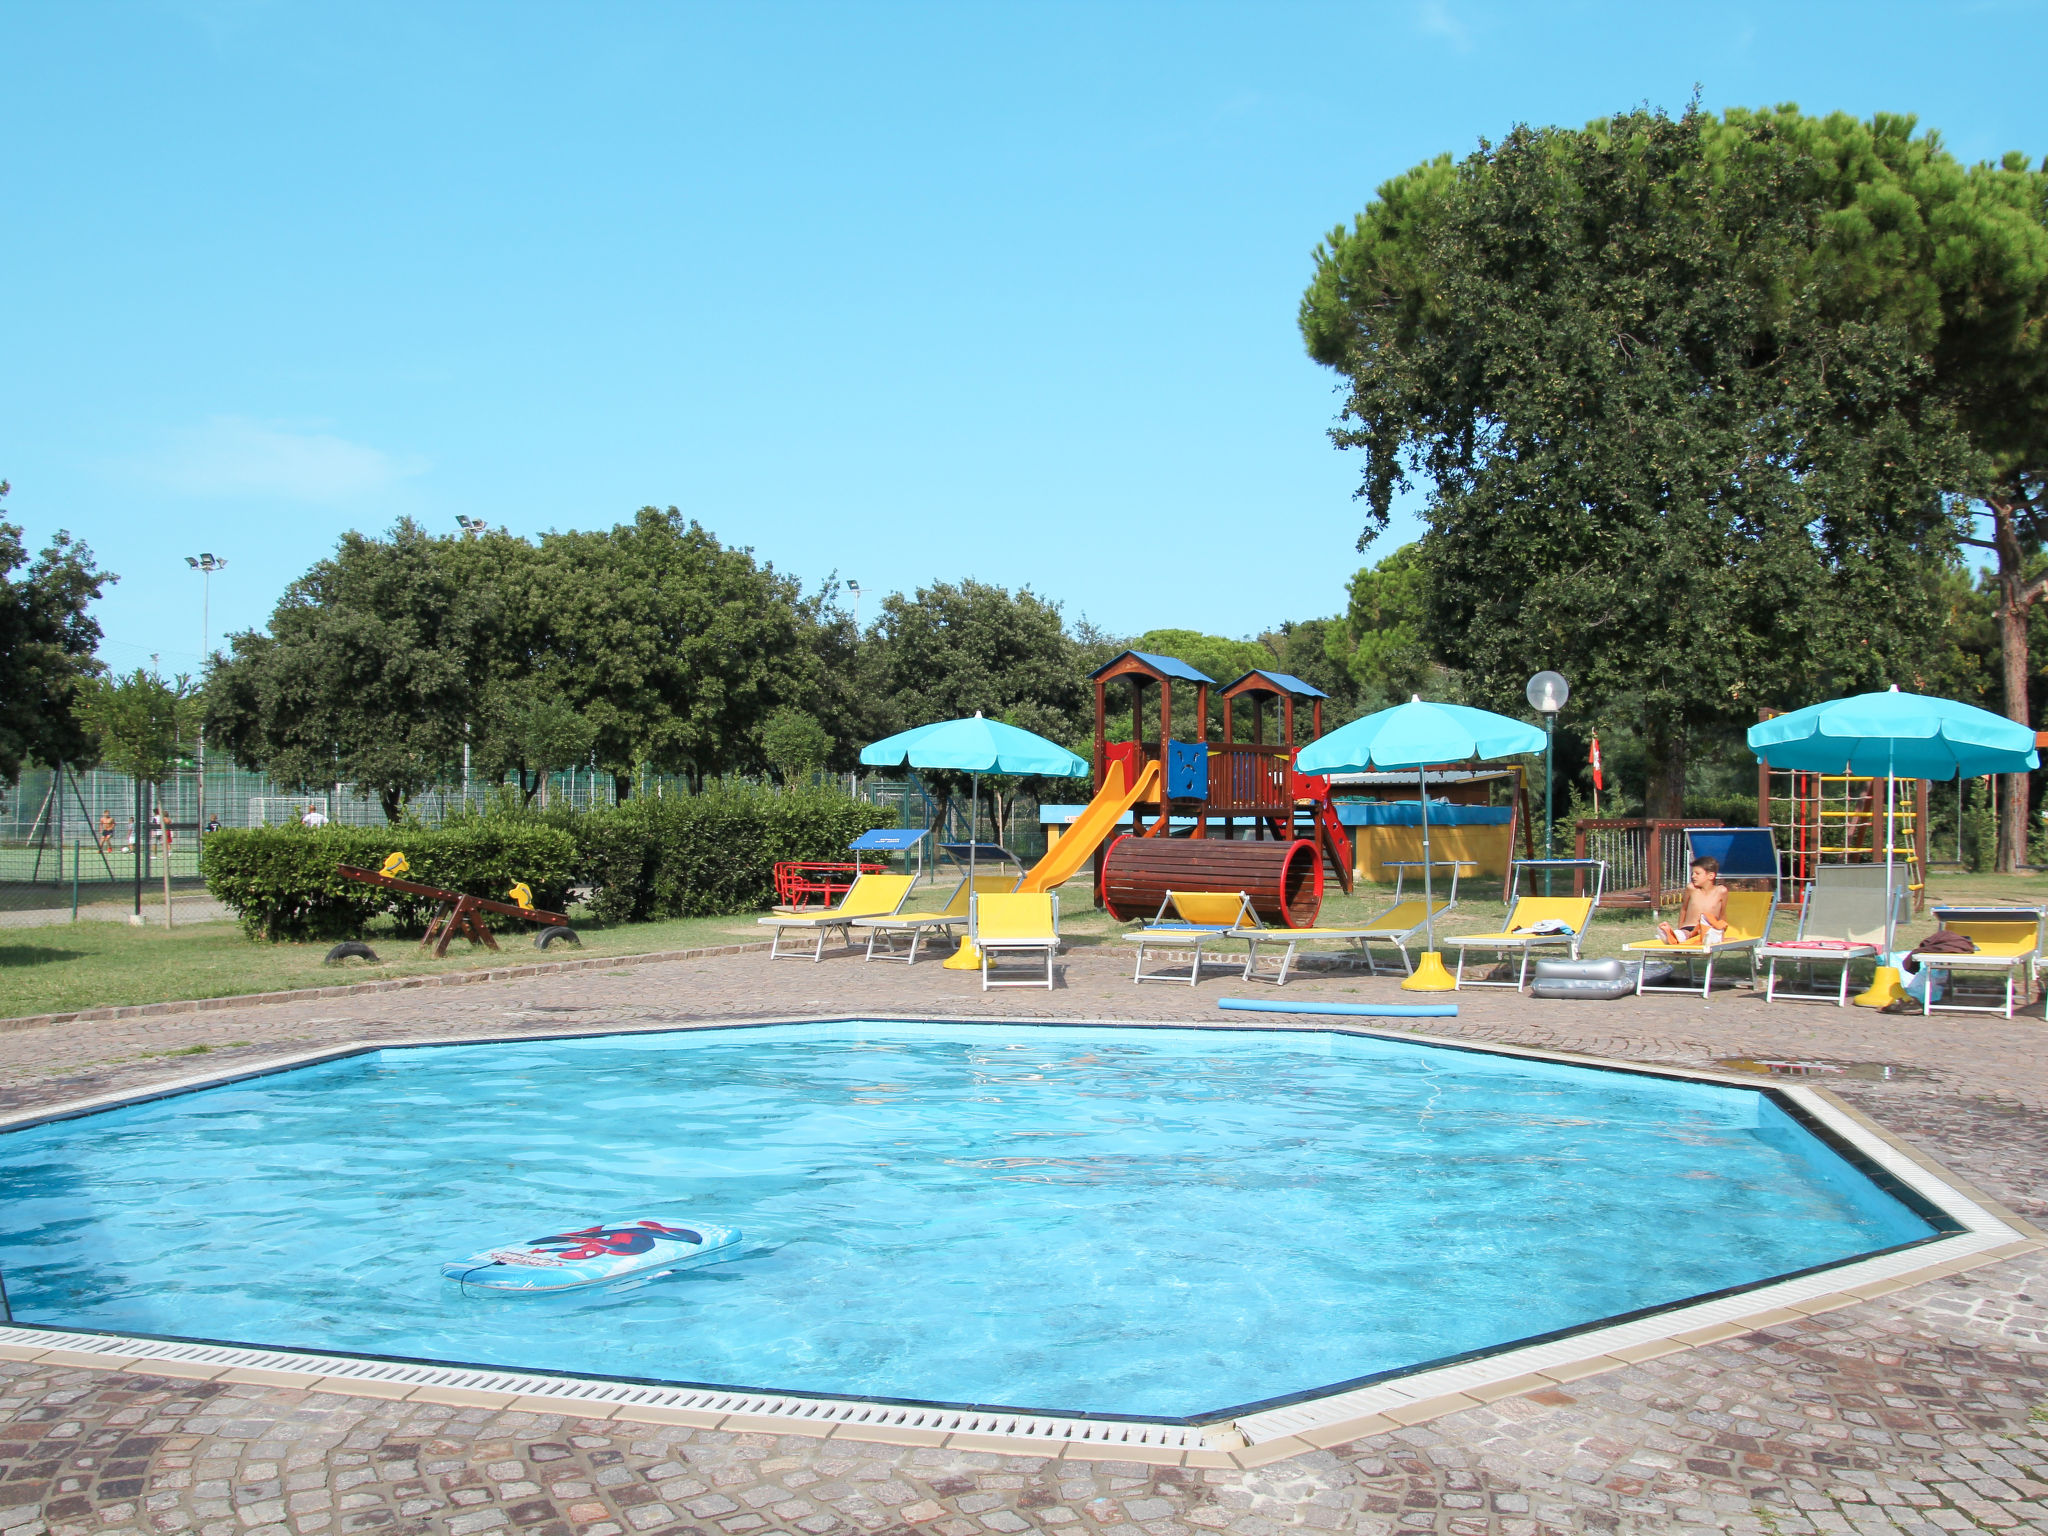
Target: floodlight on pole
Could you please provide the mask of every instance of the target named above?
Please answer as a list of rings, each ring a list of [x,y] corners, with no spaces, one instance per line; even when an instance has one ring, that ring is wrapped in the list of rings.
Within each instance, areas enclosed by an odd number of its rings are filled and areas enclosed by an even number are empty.
[[[846,585],[853,598],[853,623],[856,641],[859,635],[859,620],[860,604],[863,590],[861,584],[854,580],[848,580]]]
[[[474,537],[487,531],[489,526],[487,520],[458,514],[457,521],[465,537]]]
[[[203,685],[210,648],[210,577],[224,568],[228,561],[207,551],[196,557],[185,556],[188,566],[202,573],[202,642],[199,674]],[[205,749],[203,712],[197,732],[197,758],[198,780],[196,803],[197,830],[195,834],[195,846],[204,840],[206,819],[205,794]]]
[[[1545,776],[1543,857],[1547,860],[1553,858],[1554,792],[1554,734],[1556,719],[1568,700],[1570,692],[1568,681],[1556,671],[1544,670],[1533,676],[1525,686],[1525,696],[1530,706],[1545,718]],[[1546,870],[1546,894],[1549,894],[1549,872]]]

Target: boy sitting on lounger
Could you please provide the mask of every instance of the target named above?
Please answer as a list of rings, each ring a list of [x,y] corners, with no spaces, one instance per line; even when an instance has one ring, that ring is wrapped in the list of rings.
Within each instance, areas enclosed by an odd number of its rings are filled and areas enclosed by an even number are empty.
[[[1714,857],[1702,856],[1692,860],[1689,884],[1678,927],[1663,922],[1658,928],[1659,936],[1668,944],[1709,945],[1725,937],[1727,926],[1726,912],[1729,888],[1718,881],[1719,865]]]

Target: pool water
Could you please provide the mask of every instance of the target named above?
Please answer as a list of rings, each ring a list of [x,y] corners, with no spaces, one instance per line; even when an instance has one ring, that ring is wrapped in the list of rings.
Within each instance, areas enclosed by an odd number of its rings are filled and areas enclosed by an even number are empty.
[[[1310,1032],[833,1023],[449,1047],[390,1049],[0,1135],[0,1265],[20,1322],[777,1390],[1162,1417],[1199,1416],[1534,1336],[1931,1237],[1937,1231],[1758,1092],[1352,1036]],[[594,1220],[649,1213],[691,1215],[744,1229],[738,1259],[624,1289],[539,1298],[496,1295],[441,1278],[441,1261]]]

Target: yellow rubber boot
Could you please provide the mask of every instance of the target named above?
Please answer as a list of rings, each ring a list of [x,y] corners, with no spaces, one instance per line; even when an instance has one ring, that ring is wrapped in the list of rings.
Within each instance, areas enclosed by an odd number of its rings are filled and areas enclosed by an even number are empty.
[[[963,937],[955,954],[942,962],[942,968],[970,971],[979,971],[982,966],[982,954],[971,938]]]
[[[1415,971],[1401,982],[1402,990],[1433,991],[1456,990],[1456,979],[1445,969],[1440,952],[1425,952],[1420,956]]]
[[[1880,966],[1876,969],[1871,986],[1864,992],[1854,995],[1852,1000],[1858,1007],[1879,1008],[1908,998],[1903,988],[1901,970],[1891,966]]]

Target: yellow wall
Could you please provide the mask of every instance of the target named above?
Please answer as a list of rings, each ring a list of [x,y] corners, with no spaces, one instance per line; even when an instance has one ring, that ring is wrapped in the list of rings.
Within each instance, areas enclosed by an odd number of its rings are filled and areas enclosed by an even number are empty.
[[[1505,878],[1511,848],[1509,824],[1430,828],[1430,848],[1433,859],[1473,860],[1479,867],[1460,871],[1465,876],[1476,874]],[[1383,861],[1419,861],[1422,856],[1422,829],[1418,826],[1366,826],[1353,829],[1357,839],[1356,872],[1360,879],[1392,883],[1400,872],[1383,868]],[[1411,880],[1420,876],[1419,869],[1407,872]]]

